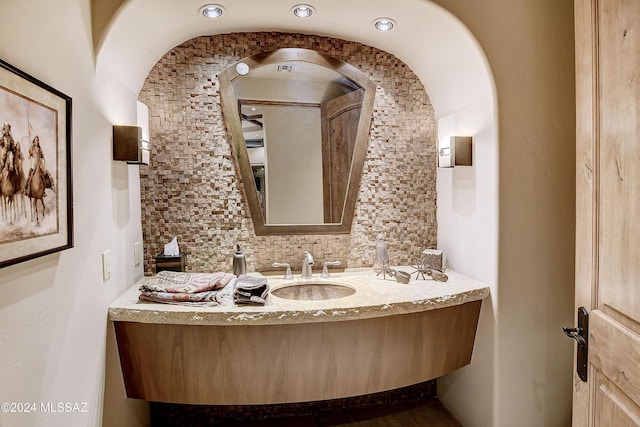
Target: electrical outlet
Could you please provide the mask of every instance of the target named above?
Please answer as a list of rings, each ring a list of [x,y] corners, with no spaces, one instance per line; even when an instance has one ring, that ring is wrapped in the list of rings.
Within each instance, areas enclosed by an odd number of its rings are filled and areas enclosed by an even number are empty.
[[[137,266],[141,264],[143,255],[141,242],[135,242],[134,245],[134,266]]]
[[[104,281],[108,280],[111,276],[112,263],[111,254],[110,250],[108,250],[102,253],[102,263],[103,277],[103,281]]]

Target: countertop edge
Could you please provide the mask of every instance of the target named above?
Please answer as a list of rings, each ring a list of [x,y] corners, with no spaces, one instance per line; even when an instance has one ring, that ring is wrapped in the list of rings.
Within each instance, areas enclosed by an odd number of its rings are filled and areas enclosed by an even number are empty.
[[[315,323],[358,320],[421,312],[449,307],[483,299],[490,295],[489,287],[485,286],[460,292],[432,297],[400,302],[350,307],[344,307],[284,310],[263,310],[253,307],[249,307],[245,310],[226,311],[221,307],[216,307],[216,311],[204,310],[196,307],[179,311],[163,310],[166,306],[162,304],[145,303],[143,309],[139,308],[110,306],[108,310],[108,320],[112,321],[154,324],[201,325],[233,326],[238,325],[273,325]]]

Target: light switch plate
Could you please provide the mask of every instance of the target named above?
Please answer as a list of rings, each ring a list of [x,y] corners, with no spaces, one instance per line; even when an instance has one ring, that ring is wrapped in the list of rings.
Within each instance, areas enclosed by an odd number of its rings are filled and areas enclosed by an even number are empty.
[[[141,242],[135,242],[134,245],[134,266],[137,266],[141,264],[142,260],[142,247]]]
[[[108,280],[111,276],[111,272],[112,264],[111,254],[110,250],[109,250],[102,252],[102,261],[103,281],[104,281]]]

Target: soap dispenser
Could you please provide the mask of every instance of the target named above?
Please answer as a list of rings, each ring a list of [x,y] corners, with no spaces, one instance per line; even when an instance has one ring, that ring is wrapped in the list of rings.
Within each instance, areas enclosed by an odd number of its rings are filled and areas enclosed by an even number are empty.
[[[246,273],[246,259],[241,246],[238,242],[236,245],[236,251],[233,257],[233,262],[232,260],[233,268],[233,273],[236,277]]]

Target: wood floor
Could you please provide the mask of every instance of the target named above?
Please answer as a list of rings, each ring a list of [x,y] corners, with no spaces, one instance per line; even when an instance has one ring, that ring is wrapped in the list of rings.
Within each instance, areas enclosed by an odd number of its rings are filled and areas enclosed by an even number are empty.
[[[241,427],[340,427],[426,427],[430,426],[443,427],[462,427],[437,399],[431,399],[425,402],[414,402],[409,404],[371,407],[341,411],[330,414],[326,414],[288,417],[265,420],[253,420],[244,422],[230,421],[213,425]]]

